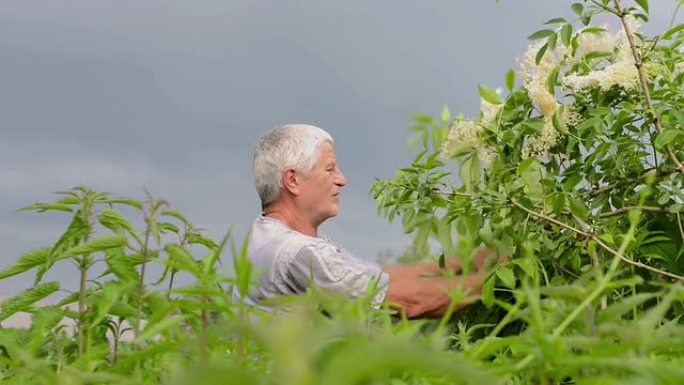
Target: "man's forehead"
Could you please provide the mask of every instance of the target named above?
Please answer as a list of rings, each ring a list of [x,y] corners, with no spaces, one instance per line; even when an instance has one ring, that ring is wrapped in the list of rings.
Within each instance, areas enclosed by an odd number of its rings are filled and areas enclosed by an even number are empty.
[[[322,144],[320,148],[319,153],[321,155],[321,159],[325,160],[326,161],[335,161],[336,159],[336,155],[334,151],[334,148],[332,144],[328,142],[326,142]]]

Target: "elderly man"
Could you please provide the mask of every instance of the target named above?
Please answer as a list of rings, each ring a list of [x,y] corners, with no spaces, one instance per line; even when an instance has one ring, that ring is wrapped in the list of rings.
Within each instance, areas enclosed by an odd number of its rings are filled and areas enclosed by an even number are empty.
[[[257,271],[262,272],[256,284],[245,297],[246,303],[258,307],[262,301],[281,295],[304,293],[310,285],[332,290],[353,298],[361,296],[374,286],[378,290],[373,302],[377,306],[385,302],[410,318],[444,315],[451,301],[449,292],[459,287],[476,295],[482,284],[482,275],[451,278],[443,277],[436,262],[406,266],[382,267],[375,263],[357,258],[346,250],[318,236],[318,228],[325,220],[338,214],[341,190],[347,182],[337,163],[332,138],[327,132],[315,126],[297,124],[279,127],[261,138],[256,147],[253,161],[255,184],[262,203],[262,213],[253,224],[249,241],[248,256]],[[459,262],[451,259],[449,267],[458,268]]]

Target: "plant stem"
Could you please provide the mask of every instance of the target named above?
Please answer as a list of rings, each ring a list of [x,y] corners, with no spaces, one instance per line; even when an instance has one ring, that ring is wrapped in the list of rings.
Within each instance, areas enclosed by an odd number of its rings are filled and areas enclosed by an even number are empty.
[[[204,365],[206,358],[207,326],[208,322],[207,311],[204,307],[201,311],[201,323],[200,338],[199,342],[200,346],[199,345],[200,364]],[[202,296],[202,304],[206,306],[207,300],[206,296]]]
[[[599,285],[570,313],[552,333],[553,337],[558,337],[575,319],[579,314],[597,298],[602,294],[606,287],[613,277],[621,260],[624,259],[624,253],[632,238],[633,238],[636,227],[636,221],[633,221],[618,250],[613,259],[609,268],[599,281]]]
[[[150,224],[148,223],[145,233],[145,236],[143,248],[141,251],[141,270],[139,282],[138,293],[138,300],[136,312],[135,337],[139,336],[142,313],[144,290],[145,289],[144,282],[148,250],[149,245],[150,229]],[[149,218],[148,217],[148,221],[153,219]]]
[[[657,167],[649,170],[641,176],[637,178],[626,179],[623,183],[625,182],[630,183],[638,183],[647,181],[648,179],[652,177],[656,180],[668,176],[675,171],[667,171],[663,172],[659,171]],[[588,195],[593,198],[604,193],[611,191],[616,187],[616,184],[609,184],[593,190]],[[654,177],[652,174],[654,169],[656,173]]]
[[[88,268],[86,262],[86,257],[84,256],[81,260],[79,267],[80,275],[79,294],[78,311],[79,315],[78,324],[78,347],[79,355],[85,354],[85,322],[86,302],[86,295],[87,273]]]
[[[174,269],[172,269],[170,277],[170,279],[167,291],[167,296],[166,294],[167,300],[170,300],[171,297],[170,297],[173,286],[174,280],[175,275],[177,271]]]
[[[682,239],[682,242],[684,242],[684,226],[683,228],[681,217],[679,212],[676,213],[678,227],[680,232],[680,235]]]
[[[616,10],[605,5],[595,0],[590,0],[591,2],[597,6],[605,11],[609,12],[609,13],[617,15],[617,11]]]
[[[619,209],[617,209],[611,212],[603,213],[597,215],[596,217],[603,219],[621,215],[633,210],[637,210],[641,211],[658,213],[667,212],[667,210],[663,208],[659,207],[645,206],[626,206]]]
[[[531,210],[514,200],[510,200],[515,206],[536,217],[552,223],[588,238],[594,241],[598,245],[623,261],[631,265],[654,272],[658,274],[678,280],[684,281],[684,277],[662,270],[653,267],[640,262],[631,260],[625,257],[609,246],[593,234],[586,232],[569,225],[543,214],[538,213]]]
[[[503,329],[513,318],[518,312],[521,306],[521,302],[516,302],[514,306],[507,312],[503,319],[499,322],[488,336],[484,340],[482,344],[478,346],[473,355],[476,359],[483,352],[488,345],[490,341],[498,335]]]
[[[635,43],[634,33],[626,19],[627,15],[622,7],[620,0],[614,0],[615,7],[617,12],[616,14],[621,20],[634,59],[634,63],[638,72],[640,85],[644,96],[645,107],[652,120],[657,133],[661,133],[663,130],[661,124],[660,118],[657,114],[653,106],[647,79],[643,69],[643,64]],[[677,171],[684,173],[684,165],[680,162],[671,146],[668,144],[665,148],[670,159],[674,164]]]

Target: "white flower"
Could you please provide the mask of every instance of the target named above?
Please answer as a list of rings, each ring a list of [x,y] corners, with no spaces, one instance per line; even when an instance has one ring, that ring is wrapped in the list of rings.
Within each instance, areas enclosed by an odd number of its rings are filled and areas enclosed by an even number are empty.
[[[562,84],[576,92],[591,88],[598,87],[602,90],[605,91],[616,85],[626,89],[634,89],[638,84],[638,72],[629,43],[623,30],[615,36],[612,36],[606,32],[600,34],[605,41],[593,40],[587,37],[585,41],[579,40],[578,54],[583,54],[600,49],[607,49],[611,45],[613,46],[612,51],[617,47],[617,53],[614,61],[602,68],[591,71],[585,75],[572,74],[564,76]],[[639,26],[633,21],[627,20],[628,25],[634,28],[633,31]],[[587,35],[600,35],[598,34],[582,34],[581,37]],[[582,44],[587,44],[587,46],[582,46]]]
[[[585,75],[570,74],[564,77],[563,84],[575,91],[580,91],[589,88],[598,87],[602,90],[605,91],[616,85],[626,89],[634,89],[638,84],[638,72],[629,46],[624,42],[619,48],[618,54],[614,62],[606,66],[602,69],[592,71]]]
[[[523,158],[528,158],[534,156],[544,156],[548,151],[551,148],[556,144],[559,135],[552,122],[552,118],[546,118],[542,131],[539,135],[528,137],[526,142],[523,148],[522,155]]]
[[[442,147],[440,156],[444,160],[452,159],[452,153],[455,147],[460,146],[469,146],[476,150],[479,158],[485,168],[489,167],[496,155],[494,151],[487,146],[485,142],[481,139],[480,134],[482,130],[482,126],[475,122],[470,120],[459,120],[454,123],[446,141]]]
[[[680,74],[684,73],[684,61],[680,61],[682,62],[677,62],[674,67],[675,71],[675,74],[679,75]]]
[[[582,116],[577,110],[576,105],[572,104],[563,108],[562,113],[562,119],[566,126],[573,127],[580,123],[582,120]]]
[[[594,33],[581,33],[577,39],[578,46],[577,51],[577,56],[581,57],[592,52],[613,52],[617,45],[615,36],[607,31]]]
[[[548,79],[551,73],[558,67],[559,63],[556,52],[546,52],[538,64],[535,61],[536,56],[543,43],[540,42],[532,44],[519,60],[520,70],[520,75],[524,82],[524,86],[527,90],[529,96],[532,101],[540,110],[542,114],[547,117],[554,114],[558,106],[554,95],[549,92],[546,85]]]

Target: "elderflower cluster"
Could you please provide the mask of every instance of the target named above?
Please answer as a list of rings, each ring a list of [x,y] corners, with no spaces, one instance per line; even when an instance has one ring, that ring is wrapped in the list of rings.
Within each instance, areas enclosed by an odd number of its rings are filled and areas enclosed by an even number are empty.
[[[553,126],[552,121],[554,115],[560,106],[554,95],[547,90],[547,81],[552,72],[560,65],[561,61],[568,53],[557,49],[554,51],[546,52],[537,65],[536,60],[536,56],[543,43],[539,42],[531,45],[523,56],[519,59],[520,71],[520,75],[524,82],[524,86],[528,93],[529,98],[540,111],[544,119],[545,123],[542,132],[538,135],[529,137],[526,142],[523,148],[522,155],[525,159],[531,156],[543,156],[549,149],[555,145],[558,139],[558,133]]]
[[[678,74],[684,73],[684,61],[680,62],[677,62],[675,65],[675,74],[680,75]]]
[[[559,65],[559,60],[555,52],[546,52],[538,64],[534,61],[536,56],[543,43],[540,42],[532,44],[519,60],[520,71],[520,75],[524,82],[524,86],[528,92],[529,97],[545,117],[552,117],[558,107],[555,96],[548,92],[546,84],[549,76]]]
[[[545,123],[543,127],[542,131],[539,135],[528,137],[522,152],[522,158],[528,158],[534,156],[544,156],[550,148],[556,144],[559,135],[552,122],[552,119],[545,119]]]
[[[601,69],[594,70],[585,75],[571,74],[564,77],[563,84],[576,92],[590,88],[599,88],[605,91],[616,85],[627,90],[636,88],[638,84],[638,71],[635,65],[635,61],[626,35],[623,30],[613,35],[608,32],[594,33],[584,33],[579,36],[578,43],[577,56],[581,56],[591,52],[613,52],[617,50],[615,60]],[[639,24],[631,17],[626,19],[627,24],[632,32],[638,30]]]
[[[469,146],[475,149],[479,159],[485,168],[489,167],[494,160],[495,154],[484,142],[480,136],[483,127],[476,122],[469,120],[459,120],[454,123],[449,134],[447,139],[442,147],[440,155],[442,159],[447,160],[451,158],[454,148],[458,146]]]
[[[563,121],[566,126],[573,127],[580,123],[583,119],[582,115],[578,112],[576,105],[572,104],[573,105],[566,106],[562,111],[562,117]]]
[[[616,37],[612,34],[606,31],[595,33],[581,33],[577,38],[577,49],[576,56],[581,57],[594,52],[608,52],[612,53],[617,45]]]

